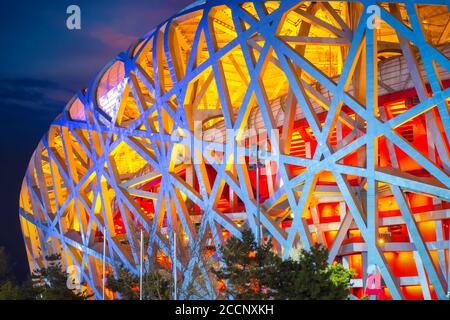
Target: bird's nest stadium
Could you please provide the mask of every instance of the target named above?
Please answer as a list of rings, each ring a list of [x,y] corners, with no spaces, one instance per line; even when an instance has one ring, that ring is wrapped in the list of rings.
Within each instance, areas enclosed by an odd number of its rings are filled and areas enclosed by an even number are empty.
[[[36,148],[24,177],[20,197],[20,220],[31,270],[43,266],[47,254],[62,252],[65,266],[78,266],[82,280],[96,298],[102,298],[103,265],[107,274],[114,274],[120,264],[137,274],[140,266],[140,230],[144,233],[143,255],[146,266],[159,265],[176,272],[181,288],[194,287],[190,295],[180,294],[179,298],[216,297],[222,287],[206,267],[205,258],[220,257],[220,245],[230,236],[240,237],[243,229],[248,228],[263,241],[272,239],[274,251],[286,259],[297,248],[308,248],[319,242],[330,250],[329,262],[338,261],[357,273],[351,287],[351,298],[361,298],[370,272],[380,273],[382,294],[387,299],[445,299],[449,290],[450,161],[449,157],[450,105],[450,15],[445,1],[262,1],[210,0],[193,3],[153,29],[99,72],[88,87],[78,92],[57,117]],[[106,290],[106,299],[117,298]]]

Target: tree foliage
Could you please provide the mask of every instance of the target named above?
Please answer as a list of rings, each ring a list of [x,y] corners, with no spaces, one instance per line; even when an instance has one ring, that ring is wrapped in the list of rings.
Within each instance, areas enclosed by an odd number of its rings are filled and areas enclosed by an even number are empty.
[[[20,285],[18,285],[12,272],[13,268],[13,264],[9,256],[4,247],[0,247],[0,300],[16,300],[21,299],[21,290]]]
[[[212,263],[205,258],[207,254],[202,254],[202,258],[207,262],[207,266],[216,277],[226,281],[226,292],[222,298],[226,298],[230,295],[237,299],[294,299],[298,300],[311,299],[319,300],[324,299],[346,299],[349,294],[350,281],[354,277],[354,273],[344,268],[341,264],[337,263],[331,265],[327,264],[328,252],[325,247],[318,245],[314,246],[308,251],[302,249],[296,252],[288,259],[284,260],[274,253],[271,240],[258,246],[251,231],[245,229],[242,234],[242,240],[234,237],[229,238],[221,247],[222,254],[220,263]],[[24,282],[20,284],[16,282],[12,274],[12,264],[4,248],[0,248],[0,299],[63,300],[83,300],[91,297],[86,291],[80,292],[67,289],[68,275],[62,268],[60,254],[47,256],[45,266],[32,272],[32,276]],[[161,267],[154,267],[146,270],[143,276],[143,298],[147,300],[163,300],[173,298],[173,280],[172,275]],[[114,292],[120,293],[121,299],[139,299],[139,277],[123,266],[116,268],[116,277],[111,274],[107,276],[107,287]],[[191,284],[183,293],[183,297],[198,296],[198,291]],[[193,274],[193,279],[198,283],[204,281],[202,273]],[[178,279],[178,288],[181,288],[181,279]]]
[[[349,292],[350,282],[354,275],[352,271],[347,270],[340,264],[336,263],[332,265],[327,264],[328,251],[325,247],[318,245],[312,247],[310,251],[302,250],[297,254],[297,258],[282,259],[272,251],[272,244],[270,240],[265,244],[258,246],[255,242],[252,232],[245,229],[242,234],[242,241],[234,237],[227,240],[222,246],[222,267],[213,270],[214,275],[227,282],[226,292],[238,299],[285,299],[300,300],[347,299]]]
[[[13,264],[10,259],[4,248],[0,247],[0,300],[83,300],[92,297],[85,291],[79,292],[69,289],[67,285],[69,277],[62,267],[60,254],[56,254],[45,257],[46,261],[46,266],[39,269],[34,270],[31,276],[22,283],[18,283],[12,273],[12,268]]]
[[[257,246],[252,233],[249,231],[244,231],[242,235],[242,241],[236,237],[229,238],[221,248],[222,254],[222,261],[223,267],[213,269],[212,272],[220,279],[226,280],[228,284],[226,292],[238,299],[268,299],[272,294],[270,290],[273,281],[272,277],[277,273],[277,269],[279,262],[279,258],[271,251],[271,241],[261,246]]]
[[[47,266],[34,270],[31,277],[32,278],[30,291],[32,291],[37,300],[85,300],[93,295],[88,295],[86,291],[79,291],[68,289],[68,281],[71,281],[67,273],[63,269],[61,262],[61,254],[53,254],[45,257],[47,264]],[[75,287],[76,283],[72,283]]]
[[[11,278],[14,278],[13,273],[12,275],[13,264],[9,256],[4,247],[0,247],[0,282],[2,283],[7,280]]]
[[[174,298],[174,280],[172,272],[169,270],[171,263],[164,266],[155,261],[146,265],[143,271],[143,300],[166,300]],[[127,300],[134,300],[140,298],[139,285],[139,275],[132,272],[125,265],[121,265],[116,268],[116,274],[111,274],[107,275],[107,288],[120,295],[120,299]],[[206,280],[204,277],[208,277],[212,275],[203,273],[198,269],[194,268],[191,272],[190,283],[183,287],[184,278],[180,276],[177,279],[177,297],[181,297],[184,299],[211,299],[205,284]],[[206,248],[197,251],[196,256],[191,256],[190,259],[201,260],[206,270],[210,270],[214,262],[212,257],[208,256]],[[178,274],[183,275],[187,272],[188,266],[188,262],[181,253],[177,256],[178,262]],[[140,243],[139,233],[132,233],[135,243]],[[143,243],[148,243],[148,237],[144,234]],[[144,261],[150,257],[144,256]]]
[[[170,275],[164,270],[160,269],[148,270],[143,275],[143,300],[166,300],[171,299],[172,291],[172,283]],[[107,276],[107,287],[114,292],[119,293],[122,300],[136,300],[140,298],[139,285],[139,276],[134,274],[128,269],[123,266],[117,267],[117,275],[115,278],[112,274]]]

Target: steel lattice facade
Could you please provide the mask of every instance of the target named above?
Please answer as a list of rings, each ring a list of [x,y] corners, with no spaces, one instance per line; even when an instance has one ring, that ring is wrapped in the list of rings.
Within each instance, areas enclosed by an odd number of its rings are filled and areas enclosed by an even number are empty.
[[[180,298],[215,297],[220,288],[205,266],[204,256],[220,257],[220,245],[229,235],[238,236],[248,226],[256,235],[258,226],[255,171],[250,169],[253,142],[260,144],[262,163],[259,189],[261,233],[264,240],[273,239],[274,250],[287,259],[293,249],[320,243],[330,248],[330,263],[336,260],[357,271],[351,295],[361,298],[369,266],[377,266],[382,278],[385,298],[445,299],[449,290],[450,206],[449,118],[450,20],[446,1],[432,0],[398,2],[350,1],[307,2],[291,1],[226,1],[198,1],[165,21],[105,67],[86,89],[76,94],[37,146],[24,178],[20,198],[20,219],[31,269],[42,266],[45,255],[62,250],[65,264],[79,266],[82,279],[97,297],[101,299],[103,238],[106,242],[107,272],[112,272],[121,263],[134,272],[139,273],[139,240],[136,234],[142,227],[146,235],[144,247],[147,267],[158,263],[170,269],[176,241],[176,268],[182,289],[193,283],[197,294]]]

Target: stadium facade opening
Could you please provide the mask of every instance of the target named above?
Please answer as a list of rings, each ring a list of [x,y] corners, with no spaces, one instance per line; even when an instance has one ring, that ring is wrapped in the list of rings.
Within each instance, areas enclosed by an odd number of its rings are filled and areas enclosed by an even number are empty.
[[[450,161],[449,154],[450,15],[444,1],[435,0],[399,2],[307,1],[226,1],[198,1],[168,19],[107,65],[85,90],[78,92],[52,124],[34,152],[23,182],[20,198],[20,219],[31,269],[41,266],[45,255],[62,251],[65,265],[79,267],[82,279],[97,298],[102,297],[103,247],[105,243],[106,273],[114,273],[120,264],[138,274],[140,261],[140,231],[144,232],[145,265],[160,265],[177,273],[181,288],[194,287],[192,295],[179,298],[214,297],[221,288],[206,266],[205,259],[218,260],[221,243],[230,236],[240,236],[243,228],[249,228],[264,241],[271,238],[276,252],[286,258],[297,248],[308,248],[317,242],[330,248],[329,262],[338,261],[357,272],[350,294],[359,298],[368,292],[384,299],[445,299],[449,288]],[[108,290],[106,298],[115,298]]]

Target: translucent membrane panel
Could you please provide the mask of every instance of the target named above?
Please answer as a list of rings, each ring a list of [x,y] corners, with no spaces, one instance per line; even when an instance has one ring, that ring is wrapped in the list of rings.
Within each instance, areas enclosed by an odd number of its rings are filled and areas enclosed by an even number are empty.
[[[84,121],[86,120],[85,109],[83,104],[77,97],[68,108],[70,117],[73,120],[77,120]]]
[[[106,71],[99,82],[97,90],[97,103],[100,109],[106,113],[110,117],[111,122],[114,122],[118,112],[122,95],[126,85],[125,71],[123,62],[117,61]]]

